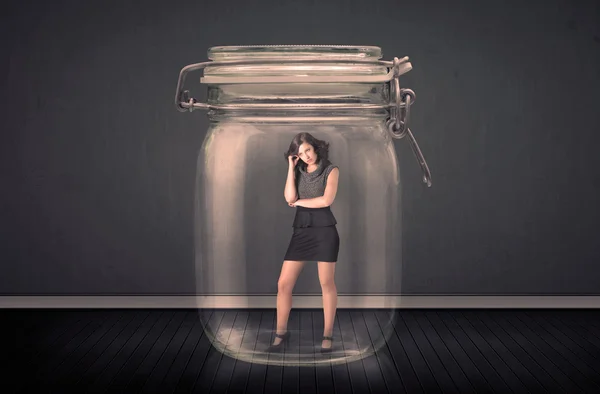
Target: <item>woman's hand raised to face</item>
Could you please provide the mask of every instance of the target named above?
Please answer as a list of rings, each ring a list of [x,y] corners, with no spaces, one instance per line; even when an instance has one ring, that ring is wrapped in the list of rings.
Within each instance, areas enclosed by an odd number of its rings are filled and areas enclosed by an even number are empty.
[[[289,163],[292,168],[294,168],[296,165],[299,159],[300,158],[296,155],[291,155],[289,156],[288,157]]]

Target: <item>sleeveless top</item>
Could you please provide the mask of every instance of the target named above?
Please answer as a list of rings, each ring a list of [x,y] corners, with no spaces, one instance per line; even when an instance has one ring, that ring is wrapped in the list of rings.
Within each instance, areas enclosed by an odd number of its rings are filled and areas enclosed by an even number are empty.
[[[338,167],[329,162],[325,163],[320,161],[315,171],[309,173],[306,170],[299,167],[297,169],[296,186],[299,199],[308,199],[323,196],[326,188],[328,176],[333,169]]]
[[[296,186],[298,195],[298,199],[309,199],[323,196],[325,191],[328,177],[332,170],[338,167],[328,162],[320,161],[315,171],[309,173],[304,169],[297,167],[296,175]],[[322,227],[336,225],[337,222],[329,206],[328,207],[316,208],[296,207],[296,215],[293,223],[293,227]]]

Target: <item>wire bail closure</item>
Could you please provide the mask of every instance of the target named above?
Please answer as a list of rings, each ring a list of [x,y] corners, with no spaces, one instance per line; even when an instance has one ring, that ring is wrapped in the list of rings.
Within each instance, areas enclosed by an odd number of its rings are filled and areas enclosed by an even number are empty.
[[[400,89],[399,77],[412,69],[408,57],[399,58],[395,57],[392,62],[380,60],[376,61],[352,60],[352,63],[363,63],[384,65],[390,69],[386,75],[378,76],[341,76],[336,78],[326,77],[271,77],[267,79],[252,77],[237,79],[234,83],[322,83],[331,82],[364,83],[389,82],[389,92],[394,101],[386,105],[373,105],[379,108],[383,107],[389,108],[390,118],[385,123],[392,138],[401,139],[408,135],[410,144],[423,173],[423,182],[430,188],[432,184],[431,174],[425,159],[412,132],[408,126],[410,115],[410,108],[417,97],[412,89]],[[286,60],[259,59],[255,60],[231,61],[214,61],[191,64],[181,69],[176,89],[175,102],[176,109],[180,112],[191,112],[195,109],[229,109],[260,108],[266,106],[259,104],[234,104],[218,105],[198,102],[195,98],[191,97],[188,90],[182,90],[186,77],[189,72],[203,69],[208,66],[222,65],[265,64],[271,64],[293,63],[295,60]],[[342,104],[327,104],[327,108],[335,108],[346,109],[361,108],[370,105]],[[202,82],[209,83],[233,83],[217,77],[209,78],[205,77]],[[332,59],[310,59],[315,63],[331,63]],[[277,104],[278,107],[290,108],[298,105]],[[306,108],[312,106],[303,104],[302,108]],[[313,105],[319,107],[318,103]]]
[[[408,135],[410,144],[414,154],[423,172],[423,181],[429,188],[432,185],[431,174],[425,159],[413,134],[408,126],[410,115],[410,109],[416,97],[414,91],[410,89],[401,89],[399,82],[399,75],[391,81],[390,92],[393,96],[395,105],[390,108],[390,118],[387,122],[388,131],[394,139],[401,139]],[[395,65],[399,58],[394,58]]]

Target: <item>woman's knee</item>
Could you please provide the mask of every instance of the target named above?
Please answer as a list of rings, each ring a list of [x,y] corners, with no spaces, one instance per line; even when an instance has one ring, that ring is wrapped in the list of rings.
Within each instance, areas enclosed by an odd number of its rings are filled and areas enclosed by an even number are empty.
[[[278,281],[278,292],[281,293],[291,293],[295,284],[294,281],[286,278],[280,278]]]
[[[335,284],[334,280],[335,272],[335,263],[319,262],[319,278],[320,284],[323,290],[331,290],[335,289]]]
[[[334,277],[332,276],[326,276],[328,277],[323,277],[319,278],[321,287],[324,291],[325,290],[335,289],[335,284]]]

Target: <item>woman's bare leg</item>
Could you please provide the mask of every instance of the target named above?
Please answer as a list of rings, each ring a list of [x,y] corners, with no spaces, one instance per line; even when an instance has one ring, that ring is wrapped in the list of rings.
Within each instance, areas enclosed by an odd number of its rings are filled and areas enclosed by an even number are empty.
[[[277,334],[284,334],[287,330],[287,325],[290,312],[292,305],[292,292],[298,277],[304,265],[304,261],[284,261],[282,267],[278,282],[277,305]],[[273,344],[277,345],[282,339],[275,337]]]
[[[324,317],[324,327],[323,336],[332,336],[333,328],[337,305],[337,290],[334,279],[335,267],[336,263],[332,262],[318,262],[318,270],[319,278],[322,290]],[[326,348],[331,347],[331,341],[323,339],[322,346]]]

